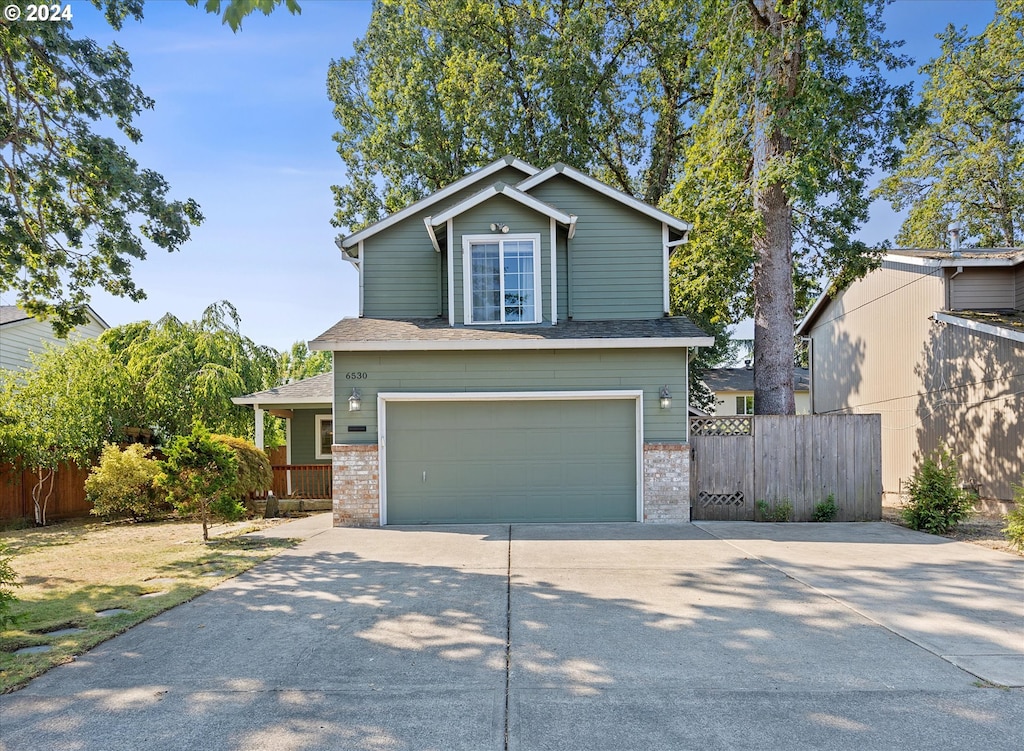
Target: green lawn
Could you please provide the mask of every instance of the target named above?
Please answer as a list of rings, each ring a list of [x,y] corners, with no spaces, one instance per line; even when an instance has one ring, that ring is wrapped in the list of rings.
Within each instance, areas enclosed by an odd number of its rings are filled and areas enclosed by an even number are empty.
[[[191,599],[290,546],[296,541],[242,536],[264,522],[260,521],[212,528],[210,544],[203,544],[200,524],[172,521],[138,524],[109,524],[93,521],[72,521],[43,528],[1,532],[0,537],[14,555],[11,564],[23,585],[15,590],[18,601],[11,610],[20,619],[11,630],[0,632],[0,692],[6,693],[56,665],[67,662],[94,646],[167,609]],[[45,645],[51,648],[47,653],[13,654],[21,648]],[[97,612],[123,608],[123,613],[101,618]],[[56,636],[55,631],[72,628],[82,631]]]

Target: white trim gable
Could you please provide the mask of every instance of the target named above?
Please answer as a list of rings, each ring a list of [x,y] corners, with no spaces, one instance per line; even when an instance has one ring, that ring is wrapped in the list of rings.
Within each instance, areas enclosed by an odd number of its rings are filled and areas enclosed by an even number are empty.
[[[507,167],[513,167],[527,175],[534,175],[540,170],[520,159],[510,156],[506,156],[465,176],[445,187],[371,225],[340,240],[339,247],[344,250],[388,228],[471,185],[484,179]]]
[[[1015,330],[1005,326],[1000,326],[959,316],[954,313],[937,312],[932,315],[934,319],[939,322],[964,328],[976,332],[1024,343],[1024,332]]]
[[[572,216],[530,195],[504,183],[499,182],[462,201],[430,219],[430,224],[436,227],[476,206],[481,204],[498,195],[502,195],[555,220],[567,226],[572,222]]]
[[[692,225],[676,218],[667,213],[597,180],[562,163],[558,163],[546,169],[530,176],[516,185],[519,190],[527,193],[533,188],[558,175],[563,175],[635,210],[658,221],[666,224],[675,231],[684,235],[692,229]]]

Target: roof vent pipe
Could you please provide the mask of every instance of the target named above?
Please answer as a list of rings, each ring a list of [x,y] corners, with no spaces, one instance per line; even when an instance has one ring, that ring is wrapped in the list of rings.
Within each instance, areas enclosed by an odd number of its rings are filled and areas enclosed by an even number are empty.
[[[949,238],[951,253],[954,257],[958,257],[960,255],[961,233],[961,224],[958,222],[950,222],[947,228],[947,233]]]

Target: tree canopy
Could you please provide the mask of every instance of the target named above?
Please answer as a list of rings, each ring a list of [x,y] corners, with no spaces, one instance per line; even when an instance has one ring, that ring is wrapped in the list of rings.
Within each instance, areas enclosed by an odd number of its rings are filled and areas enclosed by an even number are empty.
[[[115,44],[105,48],[88,39],[74,39],[67,23],[0,23],[0,78],[5,84],[0,104],[0,292],[14,291],[22,308],[34,317],[50,318],[59,336],[85,321],[91,287],[100,287],[112,294],[138,300],[145,296],[131,278],[131,261],[146,258],[145,242],[170,252],[180,248],[203,217],[194,200],[170,200],[168,183],[157,173],[141,167],[118,140],[98,133],[99,121],[112,123],[127,142],[138,143],[143,136],[134,123],[139,114],[155,105],[131,80],[132,66],[125,51]],[[111,25],[118,29],[127,17],[142,19],[142,0],[118,0],[101,4]]]
[[[941,36],[942,53],[922,68],[925,79],[919,113],[921,119],[907,146],[898,168],[880,184],[879,194],[891,201],[895,210],[909,210],[895,241],[905,247],[944,248],[948,223],[959,220],[967,243],[990,247],[1012,247],[1024,242],[1024,58],[1024,0],[997,0],[995,19],[977,36],[968,36],[966,29],[949,26]]]
[[[675,178],[685,132],[683,111],[694,95],[694,83],[687,61],[692,30],[691,5],[662,0],[582,0],[571,4],[550,0],[378,0],[365,36],[355,42],[353,56],[333,61],[328,74],[328,90],[340,128],[335,137],[348,180],[334,188],[336,203],[335,225],[353,230],[374,222],[507,153],[544,166],[562,160],[622,190],[656,204]]]
[[[297,341],[291,347],[289,351],[280,353],[278,357],[280,383],[287,383],[304,379],[320,374],[331,372],[332,368],[332,353],[328,351],[320,351],[310,352],[305,342]]]

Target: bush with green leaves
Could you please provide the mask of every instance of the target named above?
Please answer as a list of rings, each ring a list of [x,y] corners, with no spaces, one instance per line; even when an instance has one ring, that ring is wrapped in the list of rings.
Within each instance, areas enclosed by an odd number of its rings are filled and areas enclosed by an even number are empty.
[[[760,521],[769,522],[786,522],[790,521],[793,511],[793,507],[791,503],[787,498],[775,504],[771,504],[764,500],[760,500],[756,501],[755,506],[760,517]]]
[[[238,482],[238,462],[232,449],[214,440],[207,429],[197,423],[189,434],[175,438],[166,450],[166,458],[160,463],[162,472],[157,481],[180,514],[201,519],[204,542],[209,540],[208,527],[212,519],[231,521],[244,517],[245,510],[232,493]]]
[[[0,541],[0,631],[4,630],[16,621],[16,617],[10,614],[10,608],[17,599],[13,593],[13,588],[20,586],[16,574],[10,564],[12,557],[9,553],[9,547]]]
[[[107,517],[125,517],[137,520],[151,520],[158,517],[168,510],[166,495],[154,482],[161,472],[159,462],[149,457],[152,448],[138,444],[129,445],[123,450],[116,445],[107,444],[102,451],[99,464],[92,469],[85,483],[86,496],[93,504],[92,514]]]
[[[907,526],[913,529],[941,535],[950,532],[973,513],[975,495],[961,486],[957,464],[943,444],[935,452],[924,460],[908,484],[907,498],[901,509],[901,515]]]
[[[213,434],[211,440],[226,446],[233,451],[238,465],[238,478],[235,486],[228,491],[236,500],[243,501],[249,498],[253,493],[261,493],[271,489],[273,484],[273,471],[267,455],[253,443],[245,439],[229,435]]]
[[[812,520],[815,522],[832,522],[837,516],[839,509],[836,503],[834,494],[830,493],[825,500],[815,505],[812,514]]]
[[[1020,486],[1015,487],[1015,494],[1014,498],[1015,506],[1006,514],[1005,519],[1007,526],[1002,530],[1007,540],[1020,551],[1024,551],[1024,476]]]

